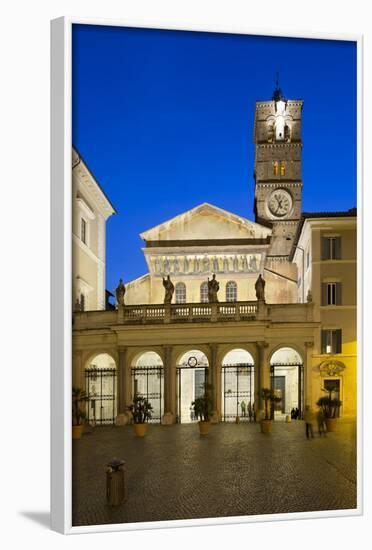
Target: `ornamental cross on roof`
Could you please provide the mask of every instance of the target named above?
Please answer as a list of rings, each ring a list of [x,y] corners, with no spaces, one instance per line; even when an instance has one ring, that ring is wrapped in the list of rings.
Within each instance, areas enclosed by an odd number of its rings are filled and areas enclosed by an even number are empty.
[[[276,86],[272,96],[272,100],[274,101],[278,101],[282,100],[285,101],[285,98],[279,84],[279,72],[277,72],[276,75]]]

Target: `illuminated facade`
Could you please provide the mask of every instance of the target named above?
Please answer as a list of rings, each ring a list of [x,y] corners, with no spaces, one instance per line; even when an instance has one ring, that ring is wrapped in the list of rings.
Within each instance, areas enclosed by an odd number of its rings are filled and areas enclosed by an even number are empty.
[[[277,88],[271,101],[257,102],[254,135],[256,149],[255,170],[255,222],[205,203],[141,233],[148,272],[138,279],[126,283],[125,304],[112,311],[77,312],[74,316],[73,341],[73,384],[90,388],[95,385],[93,403],[88,403],[88,419],[103,423],[128,421],[127,408],[136,392],[146,395],[154,407],[153,421],[166,424],[194,421],[190,405],[207,381],[213,385],[213,421],[234,421],[237,415],[249,421],[249,408],[259,414],[263,405],[259,396],[260,388],[272,386],[283,399],[273,412],[275,419],[284,419],[296,407],[302,412],[306,403],[314,407],[324,388],[336,387],[339,379],[339,391],[343,404],[341,415],[356,415],[356,351],[355,248],[356,213],[316,218],[301,214],[301,123],[302,101],[285,99]],[[214,274],[219,283],[218,302],[208,303],[208,281]],[[322,237],[330,239],[327,245],[332,254],[338,254],[342,245],[342,258],[320,259]],[[163,279],[169,276],[175,287],[171,303],[164,303]],[[256,299],[255,282],[260,274],[266,282],[264,299]],[[342,304],[323,304],[325,293],[337,302],[340,292],[342,282]],[[105,394],[96,391],[101,381]]]
[[[106,221],[116,211],[112,205],[77,151],[73,148],[72,153],[72,255],[73,259],[72,272],[72,302],[75,310],[105,310],[106,299],[105,295],[106,251]]]

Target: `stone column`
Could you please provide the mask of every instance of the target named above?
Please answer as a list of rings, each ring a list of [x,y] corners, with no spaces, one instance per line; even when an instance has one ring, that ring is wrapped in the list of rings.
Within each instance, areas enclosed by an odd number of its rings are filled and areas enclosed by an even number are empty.
[[[85,390],[85,375],[83,366],[82,355],[82,351],[77,351],[73,353],[72,372],[72,383],[73,387],[81,388],[81,389]]]
[[[115,421],[116,425],[125,425],[130,421],[131,415],[127,408],[131,402],[131,376],[130,367],[127,363],[127,347],[119,347],[118,354],[119,361],[118,362],[118,414]]]
[[[312,359],[314,343],[310,341],[304,343],[306,350],[306,360],[304,366],[304,402],[303,406],[308,405],[314,408],[315,404],[313,403],[312,380]]]
[[[175,370],[172,365],[172,353],[173,349],[172,346],[164,346],[164,413],[162,417],[162,424],[167,425],[173,424],[175,420],[175,408],[176,398],[175,391],[176,393],[175,382]]]
[[[210,345],[210,363],[208,372],[209,372],[208,382],[212,385],[211,397],[212,399],[212,416],[211,421],[214,423],[218,423],[220,419],[220,412],[218,406],[218,386],[219,388],[218,379],[218,369],[217,360],[218,344],[214,343]]]
[[[258,376],[255,377],[255,399],[257,399],[258,409],[256,406],[256,413],[263,410],[264,405],[260,396],[260,392],[262,388],[270,388],[270,369],[267,363],[267,355],[268,343],[264,341],[257,342],[258,356],[258,363],[256,371]],[[256,378],[258,379],[256,384]]]
[[[119,357],[118,368],[118,413],[120,414],[126,412],[126,407],[130,404],[126,402],[126,394],[125,396],[126,382],[125,378],[126,360],[127,348],[123,347],[124,348],[119,348],[118,357]]]

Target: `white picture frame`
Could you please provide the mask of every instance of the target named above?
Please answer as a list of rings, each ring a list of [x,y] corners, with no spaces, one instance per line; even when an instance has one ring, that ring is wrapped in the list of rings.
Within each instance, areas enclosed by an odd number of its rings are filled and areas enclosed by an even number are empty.
[[[72,467],[71,450],[71,363],[72,345],[71,322],[72,315],[71,262],[71,221],[72,217],[71,190],[72,103],[71,82],[72,50],[71,46],[72,24],[136,27],[207,32],[250,34],[266,36],[307,38],[356,41],[357,47],[357,127],[358,143],[357,166],[358,194],[358,248],[359,266],[362,267],[362,226],[363,208],[362,193],[362,69],[363,39],[361,35],[326,34],[287,32],[278,32],[274,29],[256,30],[244,25],[225,28],[191,25],[180,27],[145,25],[130,21],[73,17],[63,17],[52,21],[51,26],[51,222],[52,229],[51,244],[51,399],[51,528],[64,534],[135,530],[199,525],[228,524],[280,520],[361,515],[363,510],[363,471],[362,390],[363,378],[362,369],[363,363],[361,339],[362,335],[362,269],[358,270],[358,407],[357,439],[358,504],[356,509],[349,510],[312,512],[192,520],[170,521],[78,527],[72,526],[71,493]]]

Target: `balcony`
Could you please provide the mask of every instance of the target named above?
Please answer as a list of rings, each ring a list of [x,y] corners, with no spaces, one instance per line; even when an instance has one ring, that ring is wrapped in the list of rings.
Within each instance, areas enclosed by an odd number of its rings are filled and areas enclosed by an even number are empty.
[[[199,323],[234,322],[261,320],[276,322],[304,322],[313,320],[313,304],[267,304],[263,302],[252,301],[246,302],[194,303],[163,305],[165,304],[126,305],[114,311],[91,311],[74,313],[74,321],[73,328],[77,330],[100,328],[117,325],[138,325]]]

